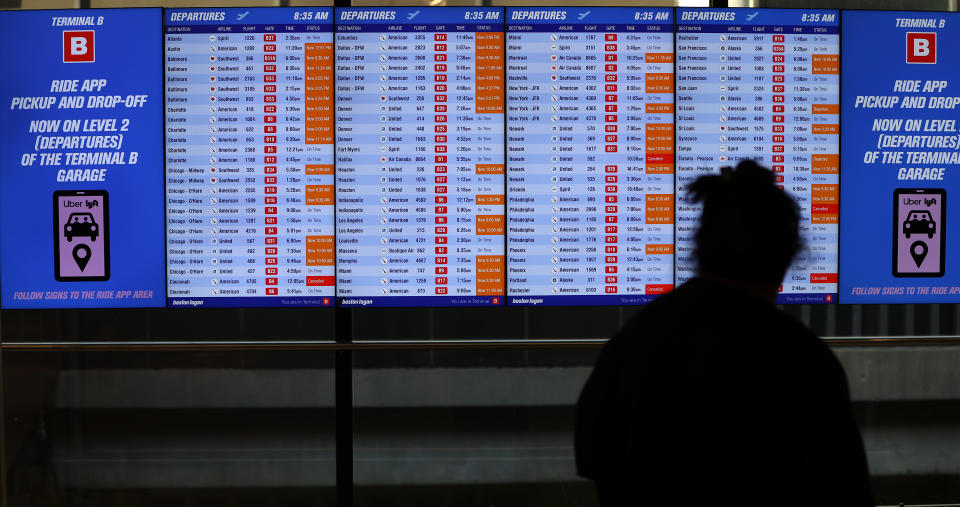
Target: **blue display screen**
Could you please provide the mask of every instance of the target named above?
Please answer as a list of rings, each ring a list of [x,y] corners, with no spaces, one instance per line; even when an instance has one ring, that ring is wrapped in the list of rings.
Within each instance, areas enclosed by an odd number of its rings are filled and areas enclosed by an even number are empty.
[[[843,60],[841,209],[840,294],[841,303],[943,303],[960,301],[960,257],[957,246],[958,222],[947,215],[960,192],[960,174],[956,173],[960,157],[960,136],[957,125],[960,102],[960,58],[954,50],[960,45],[959,14],[946,13],[844,11]]]
[[[686,186],[699,176],[750,158],[772,169],[779,185],[798,203],[804,247],[787,272],[778,303],[960,303],[956,221],[948,218],[960,181],[952,172],[960,161],[958,59],[950,49],[960,44],[957,13],[783,9],[710,9],[626,7],[305,8],[102,9],[0,12],[0,37],[10,48],[9,73],[0,85],[4,114],[0,128],[0,306],[7,308],[330,306],[632,305],[646,303],[696,275],[692,246],[700,208],[685,201]]]
[[[164,41],[166,109],[167,302],[170,307],[332,306],[334,294],[334,169],[333,103],[334,87],[333,9],[327,8],[263,8],[255,9],[173,9],[165,11]]]
[[[791,265],[780,288],[778,303],[836,303],[837,282],[839,151],[840,44],[838,11],[787,9],[678,9],[677,42],[677,244],[677,284],[694,277],[693,240],[701,207],[686,201],[686,187],[699,176],[718,172],[720,166],[735,166],[739,161],[751,159],[774,171],[778,184],[794,198],[801,212],[801,234],[806,245]]]
[[[674,179],[673,10],[661,8],[511,8],[507,10],[507,205],[507,283],[508,305],[640,305],[673,288],[673,219]]]
[[[0,154],[0,263],[3,308],[49,308],[162,306],[164,293],[162,111],[163,99],[160,37],[161,9],[0,12],[0,38],[9,49],[6,78],[0,82],[0,98],[5,112],[0,127],[3,142]]]
[[[478,7],[420,8],[339,8],[336,13],[337,86],[336,102],[337,160],[337,302],[341,306],[491,306],[504,304],[504,168],[503,9]]]

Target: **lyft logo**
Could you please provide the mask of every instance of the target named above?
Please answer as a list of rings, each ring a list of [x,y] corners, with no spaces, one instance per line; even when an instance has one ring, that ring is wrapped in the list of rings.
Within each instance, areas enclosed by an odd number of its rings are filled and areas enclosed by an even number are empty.
[[[907,46],[906,51],[906,63],[932,64],[936,64],[936,33],[930,32],[906,32],[906,39]]]
[[[95,34],[94,30],[78,30],[74,31],[63,31],[63,63],[95,62],[94,42]]]

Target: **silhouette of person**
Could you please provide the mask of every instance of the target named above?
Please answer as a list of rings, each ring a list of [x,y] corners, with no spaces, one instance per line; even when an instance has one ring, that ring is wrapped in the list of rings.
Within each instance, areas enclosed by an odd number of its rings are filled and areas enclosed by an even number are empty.
[[[645,505],[653,507],[691,505],[862,507],[874,506],[862,440],[852,414],[847,382],[843,368],[826,344],[801,323],[775,308],[777,291],[794,256],[800,249],[799,212],[792,198],[776,186],[773,173],[751,161],[743,161],[734,169],[724,167],[719,175],[702,176],[689,186],[691,199],[704,205],[693,251],[699,275],[645,307],[606,344],[580,396],[577,408],[575,443],[578,474],[594,480],[601,506]]]

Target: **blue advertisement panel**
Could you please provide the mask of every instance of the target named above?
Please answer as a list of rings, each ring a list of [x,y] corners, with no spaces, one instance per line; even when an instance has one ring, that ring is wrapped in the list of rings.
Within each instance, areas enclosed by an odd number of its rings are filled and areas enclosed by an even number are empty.
[[[956,128],[960,103],[960,56],[953,50],[960,45],[960,15],[940,13],[856,11],[843,13],[842,69],[842,104],[840,292],[840,303],[943,303],[960,301],[960,269],[957,245],[957,220],[948,220],[948,210],[960,192],[960,134]]]
[[[4,141],[0,150],[0,282],[3,308],[67,308],[163,306],[164,290],[162,120],[160,9],[0,12],[0,38],[9,49],[6,79],[0,83],[4,114],[0,127]]]

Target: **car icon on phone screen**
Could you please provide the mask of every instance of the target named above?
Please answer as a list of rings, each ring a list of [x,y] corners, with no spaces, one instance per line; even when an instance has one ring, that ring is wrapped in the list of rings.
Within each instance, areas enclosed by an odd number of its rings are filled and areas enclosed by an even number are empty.
[[[88,237],[94,242],[99,234],[99,228],[92,214],[88,212],[77,212],[70,214],[67,222],[64,226],[64,236],[69,242],[75,237],[81,236]]]
[[[904,222],[902,232],[906,238],[910,238],[911,234],[926,234],[931,239],[936,232],[936,225],[932,218],[931,213],[927,210],[914,210],[909,212],[907,219]]]

